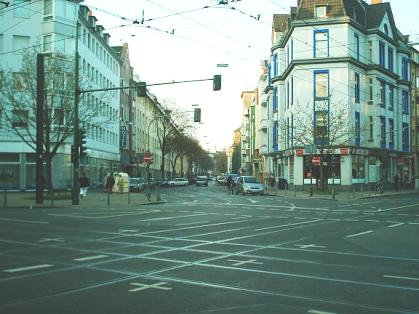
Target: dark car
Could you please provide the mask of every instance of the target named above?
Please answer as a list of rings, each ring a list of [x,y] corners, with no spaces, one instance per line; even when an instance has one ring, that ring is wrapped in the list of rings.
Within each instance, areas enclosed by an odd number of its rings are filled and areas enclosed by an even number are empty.
[[[141,178],[139,178],[133,177],[129,179],[129,191],[132,192],[140,192],[144,190],[144,180]]]
[[[208,186],[208,178],[205,176],[197,176],[196,181],[196,186]]]
[[[189,178],[188,179],[190,185],[197,183],[196,182],[196,177],[191,177]]]
[[[165,178],[162,178],[159,183],[160,185],[160,187],[168,187],[169,185],[169,180]]]

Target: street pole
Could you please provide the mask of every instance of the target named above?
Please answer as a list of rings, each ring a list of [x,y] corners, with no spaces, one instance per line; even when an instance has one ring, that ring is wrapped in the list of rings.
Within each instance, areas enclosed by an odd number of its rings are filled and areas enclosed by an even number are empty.
[[[79,38],[78,29],[78,23],[76,23],[75,49],[75,79],[74,102],[74,127],[73,143],[74,147],[77,147],[77,152],[73,164],[73,173],[72,196],[72,205],[79,205],[79,188],[80,190],[79,181],[79,175],[80,159],[78,146],[79,144],[79,98],[80,94],[79,87],[79,66],[78,43]]]
[[[44,177],[43,174],[43,142],[44,120],[43,116],[44,106],[44,90],[45,86],[44,63],[44,55],[40,53],[37,56],[37,88],[36,111],[36,204],[43,204]]]

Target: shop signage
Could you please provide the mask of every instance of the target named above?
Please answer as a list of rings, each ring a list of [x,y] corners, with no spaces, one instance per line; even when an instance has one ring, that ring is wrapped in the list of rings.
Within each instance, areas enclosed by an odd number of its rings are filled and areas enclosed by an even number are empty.
[[[340,154],[343,155],[349,155],[349,149],[347,148],[340,148]]]
[[[396,162],[397,165],[404,165],[404,157],[397,157]]]
[[[304,149],[300,148],[298,149],[296,149],[296,155],[299,156],[303,156],[304,154]]]
[[[321,161],[319,156],[313,156],[312,159],[312,164],[316,166],[319,166],[320,165],[320,161]]]

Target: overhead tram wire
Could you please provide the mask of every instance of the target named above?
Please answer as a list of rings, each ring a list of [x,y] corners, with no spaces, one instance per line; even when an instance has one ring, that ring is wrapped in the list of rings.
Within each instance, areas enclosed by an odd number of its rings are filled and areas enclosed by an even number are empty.
[[[151,29],[159,32],[168,34],[186,41],[192,42],[192,43],[206,47],[216,51],[224,53],[228,55],[232,55],[236,56],[240,60],[245,60],[249,58],[243,58],[243,56],[233,53],[229,51],[223,50],[216,47],[203,42],[182,36],[175,33],[173,28],[171,31],[163,30],[153,26],[143,23],[139,23],[137,19],[134,19],[123,16],[102,9],[98,9],[103,13],[111,15],[125,21],[131,21],[132,24],[126,26],[131,27],[136,27],[140,28]],[[135,34],[130,36],[136,36]],[[175,14],[179,14],[178,12]],[[214,7],[216,6],[211,6]],[[93,8],[95,7],[90,7]]]
[[[344,45],[343,43],[336,41],[338,40],[333,40],[339,45],[331,47],[340,47],[345,48],[345,47],[349,50],[355,53],[357,52],[354,49],[350,48],[350,45]],[[341,85],[345,87],[349,86],[348,85],[338,80],[329,77],[329,80]],[[310,50],[311,52],[313,48],[314,50],[314,46],[297,38],[292,38],[297,41],[302,43],[312,48]],[[363,56],[360,51],[359,55],[364,58],[370,63],[372,63],[376,65],[380,65],[377,63],[372,62],[369,58]],[[316,30],[318,30],[317,28],[312,25],[309,25],[308,22],[303,19],[302,18],[303,23],[307,26],[311,27]],[[360,93],[369,96],[369,92],[367,91],[360,91]],[[309,69],[301,68],[299,69],[309,72],[311,75],[312,73]],[[269,27],[272,27],[260,20],[256,20],[259,22]],[[247,15],[246,13],[242,12],[243,11],[238,11],[239,13]],[[333,39],[332,36],[331,37],[329,33],[329,38]],[[248,16],[254,19],[254,17],[249,15]],[[350,97],[353,95],[345,94]],[[284,9],[285,8],[279,5],[278,6]],[[285,57],[281,57],[284,59],[285,61]],[[341,92],[341,94],[344,94],[344,93]]]
[[[43,46],[42,42],[41,44],[38,44],[26,47],[0,53],[0,56],[9,54],[17,52],[24,51],[30,48],[34,48],[41,47]],[[51,43],[55,43],[59,42],[76,37],[75,35],[70,35],[72,36],[68,36],[52,41],[51,42]],[[107,31],[119,28],[132,26],[130,25],[132,24],[128,24],[124,25],[120,25],[118,26],[105,29],[103,30],[106,31]],[[82,35],[83,34],[79,34],[79,39]]]
[[[182,17],[184,17],[183,18],[203,27],[208,29],[218,34],[219,35],[224,37],[237,43],[247,47],[248,48],[256,50],[261,52],[262,51],[258,49],[249,44],[243,42],[225,34],[211,27],[193,19],[186,17],[181,14],[178,15]],[[173,10],[166,7],[152,0],[144,0],[148,2],[149,2],[166,10],[170,12],[174,12]],[[213,7],[217,7],[219,6],[215,6]]]
[[[21,3],[19,3],[17,2],[5,7],[0,9],[0,14],[3,14],[14,10],[20,8],[27,6],[28,6],[34,3],[44,1],[42,0],[36,0],[32,1],[29,1]]]

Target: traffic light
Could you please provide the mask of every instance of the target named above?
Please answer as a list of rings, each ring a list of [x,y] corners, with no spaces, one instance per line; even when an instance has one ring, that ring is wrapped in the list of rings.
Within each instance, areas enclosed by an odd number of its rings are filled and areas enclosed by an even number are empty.
[[[79,132],[79,143],[80,153],[80,157],[84,157],[87,156],[86,149],[87,151],[86,142],[87,142],[86,137],[86,130],[84,129],[80,129]]]
[[[214,75],[213,78],[213,90],[216,91],[221,90],[221,75]]]
[[[201,122],[201,108],[195,108],[194,111],[194,122]]]
[[[138,83],[137,92],[137,97],[145,97],[147,93],[146,88],[147,85],[146,82],[140,82]]]
[[[78,154],[78,147],[74,145],[72,145],[71,148],[71,162],[75,162],[76,159]]]

